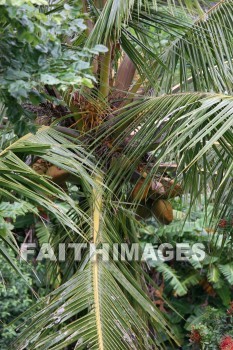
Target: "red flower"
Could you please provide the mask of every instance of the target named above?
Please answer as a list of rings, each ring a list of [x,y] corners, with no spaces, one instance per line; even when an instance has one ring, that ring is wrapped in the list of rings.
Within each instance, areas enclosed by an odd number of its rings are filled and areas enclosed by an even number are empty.
[[[201,341],[201,335],[199,331],[193,328],[191,332],[190,339],[191,342],[194,343],[199,344]]]
[[[227,221],[225,219],[221,219],[218,225],[220,228],[225,228],[227,225]]]
[[[229,336],[225,336],[221,341],[220,346],[220,350],[233,350],[233,339]]]

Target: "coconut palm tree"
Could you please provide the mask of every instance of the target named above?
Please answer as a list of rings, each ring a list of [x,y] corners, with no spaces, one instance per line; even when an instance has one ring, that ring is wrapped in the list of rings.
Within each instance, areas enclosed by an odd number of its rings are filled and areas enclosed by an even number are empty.
[[[9,145],[1,154],[1,196],[14,201],[30,203],[32,207],[28,209],[40,217],[46,212],[46,218],[37,229],[38,239],[49,241],[57,252],[59,243],[93,243],[102,250],[106,249],[105,242],[110,245],[110,260],[104,262],[99,255],[93,260],[87,251],[79,261],[74,261],[72,254],[67,251],[67,259],[65,265],[56,260],[50,268],[60,285],[31,309],[29,321],[14,344],[15,349],[66,349],[69,345],[73,349],[160,349],[167,338],[177,348],[179,344],[166,316],[161,314],[147,296],[147,284],[154,284],[148,276],[145,264],[136,261],[130,262],[114,259],[112,248],[114,243],[137,243],[141,216],[154,216],[162,223],[168,224],[172,219],[169,199],[181,194],[181,190],[190,195],[190,207],[204,193],[206,208],[209,202],[214,203],[213,217],[219,217],[227,211],[232,199],[233,94],[233,60],[233,1],[227,0],[216,4],[205,13],[201,1],[111,0],[82,1],[82,11],[88,14],[85,33],[64,39],[64,47],[106,47],[105,53],[94,57],[92,64],[95,80],[93,88],[87,87],[76,90],[59,91],[59,87],[49,86],[50,91],[65,101],[74,119],[69,127],[61,127],[58,120],[50,126],[40,128],[35,135],[29,134]],[[2,239],[15,250],[15,237],[7,227]],[[72,6],[72,1],[51,4],[46,10],[48,15],[60,10],[64,4]],[[71,184],[75,184],[78,198],[75,202],[70,192]],[[29,157],[34,156],[31,166],[28,161]],[[1,249],[7,260],[6,250]]]

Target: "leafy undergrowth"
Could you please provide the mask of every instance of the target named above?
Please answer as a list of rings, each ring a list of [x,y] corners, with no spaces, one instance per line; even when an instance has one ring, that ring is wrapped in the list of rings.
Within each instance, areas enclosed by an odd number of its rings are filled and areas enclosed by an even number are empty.
[[[162,244],[168,243],[175,247],[177,243],[184,243],[192,247],[197,243],[204,245],[205,257],[201,262],[189,257],[188,261],[176,261],[176,253],[174,249],[174,258],[170,261],[149,261],[149,275],[160,288],[149,286],[151,299],[167,315],[180,339],[183,349],[219,349],[220,343],[228,336],[233,336],[232,314],[227,311],[232,310],[233,290],[233,272],[232,253],[233,241],[232,220],[230,216],[224,218],[218,223],[214,222],[210,226],[210,221],[212,210],[209,206],[207,217],[202,204],[185,219],[188,206],[183,208],[180,200],[176,199],[173,203],[175,220],[168,227],[160,226],[153,220],[147,221],[145,226],[141,229],[140,238],[142,246],[150,242],[156,248]],[[164,248],[163,255],[168,255],[172,249]],[[166,299],[176,311],[170,312]],[[224,347],[226,340],[221,349],[228,350],[233,348]],[[168,344],[166,349],[171,349]]]
[[[2,256],[0,256],[0,301],[1,299],[0,308],[0,350],[8,350],[11,343],[19,332],[18,328],[27,318],[22,314],[27,310],[35,303],[37,297],[45,295],[47,289],[43,279],[45,275],[45,270],[44,265],[40,264],[37,265],[35,271],[31,264],[20,263],[11,252],[10,257],[14,263],[20,270],[24,277],[19,276],[19,275],[12,266],[8,264]],[[34,296],[32,289],[37,292]],[[12,324],[10,324],[13,320],[17,320]]]

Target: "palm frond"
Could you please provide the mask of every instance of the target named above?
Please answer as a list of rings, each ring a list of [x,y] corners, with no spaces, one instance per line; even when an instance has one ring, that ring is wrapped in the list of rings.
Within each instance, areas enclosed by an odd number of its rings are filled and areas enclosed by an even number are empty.
[[[181,91],[189,91],[193,89],[196,91],[212,91],[225,93],[226,92],[231,93],[233,84],[233,53],[232,49],[233,25],[232,13],[233,9],[233,5],[231,0],[225,0],[214,6],[209,12],[198,19],[187,33],[173,42],[170,48],[166,49],[161,58],[165,66],[169,68],[169,72],[165,72],[161,67],[156,67],[156,76],[161,82],[161,87],[167,92],[171,92],[174,87],[174,93],[177,89]],[[177,82],[180,85],[176,86]]]
[[[72,344],[75,349],[82,349],[86,347],[93,349],[157,349],[162,348],[161,342],[163,333],[168,334],[171,338],[175,338],[168,326],[167,322],[143,291],[133,269],[124,262],[114,262],[110,253],[110,261],[105,261],[98,256],[93,261],[90,257],[84,259],[79,270],[69,281],[65,283],[40,302],[40,311],[29,318],[28,328],[25,328],[14,345],[16,349],[61,349]],[[100,175],[93,178],[99,184],[93,190],[90,202],[92,210],[91,241],[100,248],[105,249],[103,244],[107,242],[115,243],[120,240],[121,233],[119,228],[124,226],[117,215],[112,216],[111,210],[105,203],[107,189],[99,186],[103,183]],[[156,328],[156,336],[149,330],[149,323]],[[51,331],[52,324],[55,328]]]
[[[45,208],[52,215],[57,218],[64,227],[69,228],[82,235],[81,231],[71,218],[67,216],[61,206],[57,206],[54,200],[63,201],[69,204],[76,212],[80,216],[88,221],[86,214],[81,211],[70,197],[62,190],[50,181],[48,177],[38,174],[28,165],[21,159],[21,155],[28,156],[38,156],[55,165],[70,172],[74,176],[81,178],[87,191],[91,190],[94,184],[90,173],[95,173],[96,166],[81,146],[70,141],[52,128],[42,127],[35,135],[29,134],[16,141],[5,149],[0,155],[0,181],[1,187],[0,194],[2,199],[13,200],[17,200],[16,195],[25,200],[28,200],[36,206],[40,208]]]
[[[191,206],[203,190],[207,202],[214,202],[214,214],[222,215],[221,211],[227,208],[231,204],[232,192],[231,182],[232,178],[233,118],[233,100],[232,96],[195,93],[188,93],[163,96],[135,102],[124,109],[111,121],[111,125],[107,122],[103,127],[101,137],[105,136],[103,130],[107,130],[108,135],[112,133],[116,139],[112,148],[111,157],[118,149],[123,147],[123,156],[115,164],[113,163],[109,171],[109,185],[111,189],[120,195],[117,191],[120,182],[124,179],[130,179],[146,154],[151,154],[149,162],[144,165],[143,171],[147,173],[145,185],[158,174],[161,163],[172,164],[177,164],[177,178],[183,178],[185,190],[191,194]],[[129,134],[133,136],[129,140]]]
[[[179,38],[191,28],[192,22],[188,17],[181,20],[180,16],[169,12],[167,6],[161,6],[156,10],[152,8],[149,11],[146,7],[141,7],[140,11],[134,8],[129,22],[127,27],[123,26],[121,33],[120,42],[123,49],[132,60],[141,76],[145,76],[148,81],[154,86],[158,84],[157,75],[155,79],[154,74],[151,74],[152,67],[157,66],[166,71],[168,71],[168,67],[164,63],[160,56],[160,51],[155,49],[155,42],[159,42],[162,40],[160,36],[166,33],[168,38]]]
[[[93,262],[91,258],[91,249],[88,245],[88,254],[85,254],[81,262],[77,264],[78,270],[74,276],[36,305],[40,307],[40,311],[29,318],[29,323],[15,342],[15,349],[62,349],[70,344],[74,344],[75,349],[81,349],[86,346],[96,349],[108,349],[112,348],[127,349],[148,349],[161,348],[160,343],[164,334],[169,335],[171,339],[175,339],[174,335],[170,329],[167,322],[146,295],[142,288],[140,277],[134,274],[141,269],[140,263],[135,263],[134,268],[114,261],[112,255],[107,263],[98,257]],[[103,177],[91,154],[87,153],[78,141],[70,140],[51,128],[43,127],[34,135],[27,135],[9,146],[1,154],[1,194],[3,198],[15,199],[16,194],[25,201],[29,201],[36,207],[43,207],[55,218],[66,231],[64,235],[69,238],[76,233],[76,242],[83,242],[94,243],[99,248],[106,242],[110,243],[121,242],[121,233],[127,226],[120,216],[112,214],[112,206],[107,205],[112,195],[103,183]],[[29,155],[36,155],[76,176],[81,181],[87,200],[87,207],[85,212],[63,191],[43,175],[37,174],[25,161]],[[56,245],[60,242],[54,240],[54,235],[40,230],[39,237],[41,241],[50,239]],[[54,199],[65,203],[72,209],[63,211],[61,205],[55,204]],[[156,337],[151,332],[149,324],[156,329]],[[55,327],[52,331],[51,325]]]
[[[145,76],[152,84],[156,82],[152,78],[151,71],[152,61],[155,61],[165,69],[166,67],[155,50],[154,45],[156,33],[151,33],[151,28],[163,31],[176,36],[182,34],[190,28],[190,20],[177,18],[175,14],[168,10],[170,2],[166,3],[146,0],[141,2],[133,1],[128,1],[112,0],[107,2],[101,12],[94,7],[94,11],[97,18],[96,22],[87,41],[86,45],[90,47],[97,44],[105,44],[111,51],[111,44],[115,44],[119,41],[125,53],[129,56],[141,75]]]
[[[42,307],[41,311],[30,319],[31,324],[20,336],[14,346],[18,349],[62,349],[71,344],[75,345],[75,349],[83,349],[83,347],[88,346],[94,349],[108,349],[112,348],[123,349],[152,349],[148,335],[149,331],[146,324],[129,303],[125,295],[119,287],[112,275],[104,264],[98,264],[98,293],[95,288],[95,279],[90,265],[82,272],[80,272],[67,283],[49,295],[49,305],[46,306],[46,300],[42,303]],[[50,332],[51,323],[57,327],[57,331]],[[98,304],[96,304],[96,299],[99,294]],[[153,313],[152,307],[150,313]],[[76,321],[73,317],[77,317]]]

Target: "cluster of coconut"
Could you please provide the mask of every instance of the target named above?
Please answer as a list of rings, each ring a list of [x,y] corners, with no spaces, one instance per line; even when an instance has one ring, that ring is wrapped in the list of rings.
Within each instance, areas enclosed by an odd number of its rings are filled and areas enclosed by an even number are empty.
[[[136,210],[136,216],[138,220],[154,217],[163,224],[168,225],[173,221],[173,209],[169,199],[182,195],[182,188],[180,184],[174,182],[174,180],[167,177],[161,177],[156,180],[147,181],[145,172],[143,173],[135,185],[131,194],[132,200],[140,202]],[[57,184],[65,190],[67,190],[65,182],[70,174],[66,170],[60,169],[54,165],[51,164],[42,159],[37,159],[32,166],[32,167],[38,174],[45,175],[51,178],[53,182]]]
[[[146,219],[151,217],[155,217],[159,222],[166,225],[170,224],[173,220],[173,209],[169,199],[182,195],[182,188],[180,184],[174,182],[174,180],[167,177],[161,177],[157,180],[153,180],[148,182],[145,174],[141,179],[139,179],[133,189],[131,196],[133,200],[141,200],[136,210],[136,215],[137,219]]]

